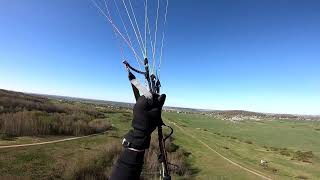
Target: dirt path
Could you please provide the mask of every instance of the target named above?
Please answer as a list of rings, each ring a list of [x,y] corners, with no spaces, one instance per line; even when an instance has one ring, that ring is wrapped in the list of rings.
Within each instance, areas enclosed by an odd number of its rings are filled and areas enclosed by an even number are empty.
[[[40,145],[51,144],[56,143],[69,141],[74,140],[81,139],[94,136],[100,135],[105,133],[106,131],[104,132],[95,134],[87,135],[88,136],[75,137],[63,139],[50,141],[36,143],[24,144],[14,145],[0,146],[0,149],[12,148],[23,147],[33,146]]]
[[[170,121],[169,121],[170,123],[175,125],[178,128],[185,134],[191,137],[196,140],[209,149],[218,155],[222,158],[226,160],[232,164],[248,172],[258,176],[262,178],[262,179],[271,180],[273,180],[262,173],[256,170],[251,170],[239,164],[224,156],[212,148],[207,144],[198,138],[194,137],[192,134],[188,133],[181,127],[175,123]]]

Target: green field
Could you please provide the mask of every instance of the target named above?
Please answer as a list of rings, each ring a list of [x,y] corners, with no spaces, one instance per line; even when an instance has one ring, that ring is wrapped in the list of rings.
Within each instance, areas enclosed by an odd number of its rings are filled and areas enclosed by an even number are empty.
[[[74,172],[80,168],[83,163],[89,162],[90,158],[94,157],[100,154],[108,147],[117,145],[120,146],[120,142],[119,131],[115,130],[112,130],[107,133],[82,139],[51,144],[26,147],[0,149],[0,179],[62,179],[72,179]],[[38,142],[49,141],[58,139],[69,138],[65,136],[45,136],[41,137],[20,137],[9,140],[1,140],[0,147],[4,145],[20,144]],[[111,120],[114,118],[124,121],[123,113],[113,113],[107,118]]]
[[[113,165],[121,148],[121,140],[124,134],[129,130],[132,118],[130,110],[112,110],[108,110],[105,121],[112,123],[113,128],[106,133],[75,140],[50,144],[31,146],[27,147],[1,148],[1,146],[42,142],[68,138],[71,136],[26,136],[0,140],[0,179],[105,179],[104,175],[98,175],[101,173],[109,175]],[[155,140],[155,148],[147,154],[149,162],[145,164],[154,168],[153,162],[157,164],[157,154],[153,152],[157,147],[157,143]],[[143,173],[143,177],[152,177],[156,175],[155,171],[151,172],[147,172],[150,167],[146,167]],[[182,149],[179,151],[170,153],[183,164],[180,153]],[[192,177],[188,175],[184,176],[172,175],[177,179],[186,179],[183,177]],[[91,174],[91,176],[83,176],[81,173]]]
[[[295,178],[306,179],[320,179],[320,130],[320,122],[292,121],[288,120],[284,121],[269,120],[259,121],[243,121],[237,122],[223,121],[207,115],[168,113],[163,114],[166,122],[174,127],[175,131],[176,143],[191,152],[192,156],[191,160],[194,166],[200,169],[196,179],[258,179],[263,178],[240,168],[224,159],[216,153],[213,150],[248,169],[255,171],[272,179],[291,179]],[[261,159],[269,161],[268,167],[263,167],[259,164]]]
[[[0,91],[0,134],[0,179],[107,179],[121,149],[120,141],[130,128],[132,117],[132,110],[128,108],[114,107],[96,102],[75,101],[51,99],[14,92],[6,91]],[[175,132],[167,146],[169,161],[179,166],[173,169],[173,179],[302,179],[320,179],[320,121],[277,120],[273,119],[232,121],[222,120],[221,116],[216,116],[209,113],[190,113],[163,112],[163,121],[174,128]],[[157,175],[157,168],[159,164],[157,159],[158,151],[157,137],[155,132],[150,148],[146,154],[143,175],[144,179],[151,179]],[[50,144],[46,144],[24,147],[18,147],[2,148],[5,146],[53,141],[83,136],[87,136],[84,138]],[[264,166],[260,165],[260,160],[265,160],[269,163]],[[103,132],[105,133],[92,136],[87,135]],[[231,113],[240,113],[235,110]]]
[[[251,170],[271,179],[291,179],[295,178],[306,179],[320,179],[320,144],[318,140],[320,137],[320,122],[276,121],[243,121],[235,123],[228,121],[223,121],[209,116],[197,114],[181,114],[164,112],[164,121],[175,129],[175,143],[189,153],[188,160],[193,169],[193,174],[187,179],[264,179],[252,173],[231,163],[217,154],[216,152],[247,169]],[[106,148],[118,144],[121,136],[128,131],[130,124],[127,113],[123,112],[117,112],[108,114],[107,120],[113,124],[114,129],[105,134],[72,141],[46,145],[9,149],[0,149],[0,178],[19,178],[46,179],[50,178],[57,179],[66,179],[70,178],[76,169],[92,157],[96,156]],[[20,137],[13,140],[2,140],[0,145],[38,142],[63,138],[58,136],[42,137]],[[294,159],[298,151],[305,152],[312,151],[313,156],[305,159]],[[265,168],[259,165],[261,159],[269,161],[269,166]],[[174,179],[182,179],[177,177]]]

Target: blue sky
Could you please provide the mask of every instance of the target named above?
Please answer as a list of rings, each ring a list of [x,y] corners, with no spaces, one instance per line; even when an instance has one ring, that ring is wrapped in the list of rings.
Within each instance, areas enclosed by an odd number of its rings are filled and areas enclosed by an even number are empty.
[[[163,58],[161,69],[162,91],[168,95],[166,105],[212,109],[240,109],[264,112],[270,112],[304,114],[320,114],[320,2],[315,0],[222,0],[169,0],[169,9]],[[30,0],[26,1],[16,0],[1,0],[0,5],[0,88],[21,91],[130,102],[134,102],[126,71],[121,63],[122,59],[118,43],[110,26],[89,0]],[[143,8],[138,1],[132,1],[140,24],[143,28],[143,19],[139,18],[139,13],[143,15]],[[155,19],[155,0],[149,0],[150,8],[150,22]],[[125,53],[127,60],[136,65],[135,60],[127,47]],[[116,23],[121,27],[121,22],[115,14],[115,6],[109,5]],[[159,21],[163,24],[163,4]],[[106,0],[111,4],[114,0]],[[162,25],[158,29],[162,33]]]

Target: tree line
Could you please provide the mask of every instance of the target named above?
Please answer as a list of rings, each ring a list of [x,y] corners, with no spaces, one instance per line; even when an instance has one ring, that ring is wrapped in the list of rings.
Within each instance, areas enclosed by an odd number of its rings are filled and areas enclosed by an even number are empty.
[[[57,100],[52,100],[42,97],[34,96],[22,93],[0,90],[0,134],[8,136],[25,136],[48,135],[73,135],[75,136],[86,135],[105,131],[111,128],[111,124],[106,120],[105,113],[100,110],[97,110],[94,105],[91,104],[65,102],[61,102]]]

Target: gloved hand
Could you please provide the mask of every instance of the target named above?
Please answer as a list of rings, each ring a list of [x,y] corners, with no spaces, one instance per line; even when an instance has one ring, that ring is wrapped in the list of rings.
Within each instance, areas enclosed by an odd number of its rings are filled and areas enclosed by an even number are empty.
[[[161,116],[162,108],[164,104],[166,97],[165,93],[160,96],[154,93],[152,101],[147,99],[143,96],[139,97],[133,109],[133,119],[132,124],[133,130],[130,130],[125,137],[125,139],[129,142],[130,142],[132,148],[138,149],[140,150],[149,148],[151,136],[151,134],[156,128],[158,126],[163,124]]]

